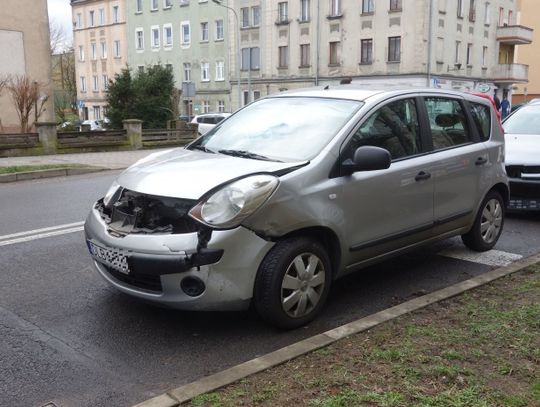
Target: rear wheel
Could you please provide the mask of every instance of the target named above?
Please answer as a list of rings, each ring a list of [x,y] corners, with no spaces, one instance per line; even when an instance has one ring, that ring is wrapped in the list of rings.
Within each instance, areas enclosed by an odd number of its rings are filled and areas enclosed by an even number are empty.
[[[497,191],[491,190],[486,196],[483,201],[471,230],[462,236],[462,240],[466,246],[475,251],[486,251],[492,249],[497,242],[503,229],[505,212],[503,199]]]
[[[290,329],[304,325],[313,319],[321,310],[326,300],[331,282],[331,272],[329,258],[325,248],[318,241],[305,237],[293,237],[279,241],[265,257],[259,268],[255,284],[254,297],[254,304],[260,316],[268,322],[281,328]]]

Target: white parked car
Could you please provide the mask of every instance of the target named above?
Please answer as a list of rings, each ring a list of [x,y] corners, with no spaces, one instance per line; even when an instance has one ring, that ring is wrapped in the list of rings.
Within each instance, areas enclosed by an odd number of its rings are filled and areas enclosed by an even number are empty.
[[[91,131],[104,130],[104,129],[100,121],[98,120],[84,120],[82,123],[81,128],[82,130],[82,126],[87,125],[89,125]]]
[[[190,123],[198,124],[198,131],[200,135],[206,134],[209,130],[213,129],[216,125],[232,114],[230,113],[208,113],[194,116]]]

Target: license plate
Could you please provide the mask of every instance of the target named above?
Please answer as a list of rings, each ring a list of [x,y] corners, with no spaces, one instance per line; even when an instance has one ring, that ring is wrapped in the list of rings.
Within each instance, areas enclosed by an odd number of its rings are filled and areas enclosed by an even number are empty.
[[[127,260],[127,256],[125,255],[123,250],[119,249],[102,247],[90,241],[87,241],[88,247],[91,255],[98,261],[110,267],[115,270],[124,274],[130,274],[129,266]]]

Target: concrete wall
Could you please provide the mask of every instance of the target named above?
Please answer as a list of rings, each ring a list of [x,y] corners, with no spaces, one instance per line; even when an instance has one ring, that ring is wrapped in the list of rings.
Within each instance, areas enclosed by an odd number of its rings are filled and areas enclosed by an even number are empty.
[[[0,15],[0,77],[7,75],[26,75],[33,81],[39,82],[42,86],[42,95],[48,97],[43,114],[39,121],[54,121],[53,93],[51,79],[51,66],[49,36],[49,26],[46,0],[3,0]],[[0,118],[4,131],[19,131],[19,120],[10,96],[6,89],[0,96]],[[33,112],[31,116],[33,122]]]

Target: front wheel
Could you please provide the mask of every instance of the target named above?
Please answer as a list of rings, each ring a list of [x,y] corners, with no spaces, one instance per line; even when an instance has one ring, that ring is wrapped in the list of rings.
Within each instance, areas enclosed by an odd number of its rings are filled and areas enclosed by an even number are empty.
[[[503,228],[505,214],[504,203],[502,197],[497,191],[491,190],[486,196],[483,201],[471,230],[462,236],[463,243],[469,248],[473,250],[482,252],[492,249],[497,242],[502,232]]]
[[[278,242],[270,251],[260,265],[255,283],[254,298],[254,304],[260,316],[268,322],[281,328],[288,329],[300,327],[315,318],[322,308],[328,295],[332,276],[329,258],[325,248],[318,241],[305,237],[291,237]]]

